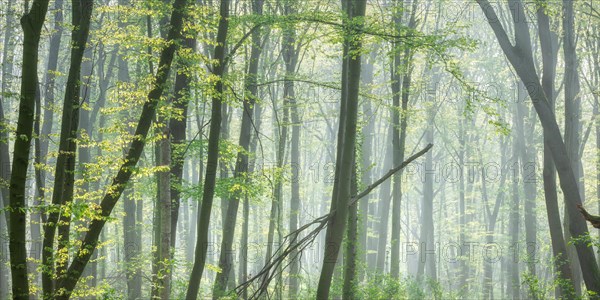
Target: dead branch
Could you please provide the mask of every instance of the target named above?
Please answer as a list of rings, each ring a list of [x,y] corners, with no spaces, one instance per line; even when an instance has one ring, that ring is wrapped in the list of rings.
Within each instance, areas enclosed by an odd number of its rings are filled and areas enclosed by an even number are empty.
[[[250,288],[254,282],[258,281],[258,285],[249,298],[256,299],[267,293],[269,284],[276,275],[284,269],[288,267],[289,263],[285,263],[288,257],[294,259],[301,255],[302,251],[312,244],[322,230],[326,229],[331,217],[335,214],[335,210],[302,226],[296,230],[285,236],[282,243],[274,253],[268,263],[255,275],[235,288],[235,293],[240,297],[245,290]],[[350,199],[349,206],[353,205],[390,177],[427,152],[433,147],[433,144],[428,144],[425,148],[411,156],[401,164],[391,169],[379,179],[370,185],[364,190]],[[298,240],[299,235],[314,225],[318,225],[305,236]]]
[[[413,155],[406,160],[398,166],[390,170],[383,176],[381,178],[370,185],[363,191],[352,198],[349,204],[349,206],[356,204],[356,202],[362,198],[367,195],[374,189],[385,181],[390,177],[404,168],[413,161],[423,155],[430,150],[433,146],[433,144],[428,144],[425,148],[418,152]]]

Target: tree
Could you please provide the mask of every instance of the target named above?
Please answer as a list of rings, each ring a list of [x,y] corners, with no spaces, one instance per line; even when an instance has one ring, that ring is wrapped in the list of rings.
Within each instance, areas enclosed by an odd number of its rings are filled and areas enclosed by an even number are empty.
[[[74,27],[71,39],[73,45],[71,49],[71,59],[63,106],[59,151],[52,198],[52,203],[54,207],[49,210],[47,221],[44,226],[43,257],[43,263],[46,269],[42,276],[44,297],[51,297],[54,292],[53,276],[63,277],[69,260],[67,250],[70,234],[70,214],[69,209],[73,202],[76,149],[76,141],[79,122],[79,108],[81,104],[80,94],[81,74],[81,65],[89,33],[93,5],[93,1],[82,1],[73,1],[72,10],[72,22]],[[57,257],[54,252],[54,241],[57,226],[58,228],[58,253],[67,256]],[[57,274],[54,272],[55,264]]]
[[[209,133],[207,159],[204,186],[199,218],[198,219],[197,236],[194,263],[186,294],[186,299],[197,299],[200,281],[206,261],[206,257],[208,244],[208,230],[210,219],[216,179],[216,173],[219,157],[219,138],[221,126],[221,120],[222,104],[224,88],[223,76],[225,68],[225,54],[229,17],[229,0],[221,0],[219,11],[219,22],[215,48],[213,58],[216,62],[212,65],[212,73],[218,80],[215,84],[215,93],[212,99],[211,118],[211,123]]]
[[[10,180],[10,215],[9,246],[13,297],[26,297],[29,293],[26,258],[27,254],[26,247],[26,214],[25,199],[26,181],[32,137],[34,116],[35,100],[38,78],[37,79],[38,50],[40,41],[41,31],[49,5],[49,1],[41,0],[34,0],[31,7],[21,18],[20,22],[24,34],[23,47],[23,58],[18,119],[16,133],[17,138],[14,145],[12,170]]]
[[[342,91],[338,135],[338,151],[336,159],[336,170],[334,187],[332,196],[331,211],[333,215],[329,221],[326,233],[325,252],[317,293],[317,299],[327,299],[335,266],[347,220],[348,210],[348,201],[351,195],[351,187],[357,126],[358,103],[361,62],[361,57],[360,53],[361,47],[360,33],[363,27],[362,19],[365,15],[366,1],[343,1],[344,15],[344,48],[345,52],[343,57],[345,67],[342,68]]]
[[[188,4],[186,0],[174,0],[173,5],[173,12],[171,16],[168,38],[169,44],[161,53],[160,60],[154,79],[153,88],[149,93],[145,102],[134,134],[135,138],[130,145],[125,157],[125,161],[121,166],[117,174],[113,179],[107,192],[102,199],[98,213],[99,217],[93,220],[90,224],[87,232],[76,252],[72,262],[62,280],[58,282],[56,290],[61,292],[59,298],[69,298],[98,243],[98,239],[106,221],[124,190],[140,157],[145,145],[145,140],[156,111],[157,104],[163,92],[165,83],[169,77],[169,71],[177,46],[175,40],[179,37],[183,24],[183,15]]]
[[[526,88],[545,132],[545,137],[559,176],[561,188],[565,197],[565,206],[569,216],[569,229],[574,239],[586,235],[587,227],[584,220],[577,217],[577,205],[582,203],[577,181],[573,171],[571,162],[557,122],[541,83],[534,64],[530,36],[523,4],[520,0],[510,0],[511,14],[515,31],[515,44],[512,44],[494,9],[487,0],[477,0],[504,53]],[[589,291],[600,292],[600,276],[592,249],[581,243],[577,243],[576,247],[582,270],[585,283]]]
[[[248,156],[253,126],[254,106],[258,95],[257,80],[259,61],[262,50],[261,45],[262,36],[259,31],[252,32],[252,43],[250,53],[250,60],[244,84],[246,91],[243,101],[243,108],[239,142],[240,150],[237,155],[236,163],[233,178],[234,181],[239,181],[245,186],[248,182],[249,157]],[[213,298],[216,299],[225,295],[226,287],[233,268],[233,260],[232,249],[238,211],[239,203],[244,194],[245,194],[243,185],[240,190],[234,191],[228,202],[227,208],[227,212],[224,225],[219,262],[219,267],[222,271],[216,275],[213,291]],[[252,12],[258,16],[262,14],[264,1],[260,0],[254,0],[252,3]]]

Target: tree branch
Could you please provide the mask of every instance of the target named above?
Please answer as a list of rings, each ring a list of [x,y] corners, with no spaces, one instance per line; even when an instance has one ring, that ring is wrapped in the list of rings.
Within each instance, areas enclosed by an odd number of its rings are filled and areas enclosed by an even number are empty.
[[[585,220],[589,221],[592,225],[594,227],[600,229],[600,216],[597,216],[589,214],[584,207],[580,204],[578,204],[577,207],[580,212],[583,216]]]
[[[376,181],[370,185],[363,191],[355,196],[351,198],[351,200],[348,206],[354,205],[359,200],[368,194],[374,189],[394,174],[406,167],[410,163],[426,153],[433,147],[433,144],[428,144],[425,148],[410,157],[401,164],[390,170],[386,174]]]
[[[500,22],[500,20],[494,9],[488,0],[477,0],[477,2],[481,8],[489,24],[497,38],[501,47],[507,56],[509,60],[513,61],[515,57],[515,48],[510,41],[506,31]]]

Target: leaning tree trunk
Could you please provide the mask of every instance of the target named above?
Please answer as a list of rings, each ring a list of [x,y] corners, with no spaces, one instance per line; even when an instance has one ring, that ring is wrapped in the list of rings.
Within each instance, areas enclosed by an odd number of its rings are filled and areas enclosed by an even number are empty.
[[[60,298],[69,298],[79,280],[83,271],[98,243],[98,239],[106,221],[124,190],[140,157],[145,145],[145,139],[149,131],[151,123],[156,111],[156,106],[162,94],[169,75],[170,68],[177,46],[173,41],[179,38],[182,27],[183,13],[187,5],[187,0],[175,0],[173,4],[173,12],[171,16],[168,39],[171,43],[162,51],[152,90],[148,93],[148,100],[144,103],[138,124],[134,134],[135,138],[128,149],[124,162],[108,188],[110,192],[106,194],[101,201],[98,213],[101,217],[93,220],[74,257],[65,277],[58,282],[58,288],[61,292]]]
[[[528,85],[527,90],[545,132],[545,138],[560,178],[560,185],[565,197],[565,205],[569,219],[569,230],[573,237],[577,239],[587,235],[587,225],[584,219],[580,217],[577,208],[582,202],[578,181],[573,171],[572,164],[569,158],[567,149],[561,136],[561,132],[547,96],[544,92],[534,63],[530,36],[527,23],[519,20],[526,20],[523,4],[520,0],[510,1],[517,6],[510,10],[513,18],[513,24],[515,28],[515,45],[512,44],[502,24],[497,21],[498,17],[488,0],[477,0],[485,14],[489,24],[494,32],[503,51],[522,82]],[[586,286],[588,290],[596,293],[600,292],[600,275],[593,250],[584,243],[576,242],[576,248]]]
[[[325,253],[317,291],[317,299],[328,299],[333,274],[346,225],[348,213],[348,202],[351,196],[351,186],[357,128],[358,103],[360,80],[361,58],[360,51],[362,47],[361,34],[366,7],[366,0],[352,1],[346,0],[342,2],[348,18],[344,18],[344,44],[348,51],[343,59],[347,61],[347,73],[342,75],[342,89],[348,89],[341,94],[347,96],[342,98],[342,105],[340,111],[340,121],[338,133],[338,156],[336,160],[336,175],[335,180],[337,184],[333,190],[331,210],[332,216],[328,224],[326,234]]]
[[[29,293],[29,287],[27,275],[26,226],[26,184],[33,128],[35,104],[35,98],[38,80],[37,75],[38,51],[41,31],[48,8],[49,0],[34,0],[31,8],[21,19],[21,25],[24,34],[22,56],[23,54],[18,120],[16,130],[17,139],[15,141],[9,192],[10,202],[10,221],[9,246],[13,297],[26,297]]]
[[[215,50],[214,58],[216,62],[213,66],[213,75],[219,79],[215,85],[215,93],[212,100],[211,122],[209,134],[207,158],[206,171],[200,215],[198,220],[197,235],[194,264],[192,270],[186,295],[186,299],[197,300],[199,286],[206,260],[208,241],[208,230],[214,195],[219,153],[219,140],[221,125],[222,95],[224,90],[224,85],[222,76],[225,69],[225,54],[227,33],[228,29],[229,7],[229,0],[220,0],[220,17]]]

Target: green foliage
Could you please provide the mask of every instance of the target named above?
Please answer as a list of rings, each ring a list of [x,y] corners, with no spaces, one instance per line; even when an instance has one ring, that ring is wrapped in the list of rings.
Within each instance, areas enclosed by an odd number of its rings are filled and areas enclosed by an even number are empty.
[[[356,284],[353,288],[355,292],[354,299],[372,299],[376,300],[401,299],[460,299],[457,295],[450,291],[444,291],[439,283],[432,280],[428,280],[424,283],[420,283],[412,277],[407,277],[399,279],[394,279],[388,274],[382,274],[378,273],[370,273],[366,275],[364,281]],[[343,279],[335,274],[329,296],[333,299],[341,298],[343,285]],[[297,299],[314,299],[317,291],[310,289],[301,294]]]

